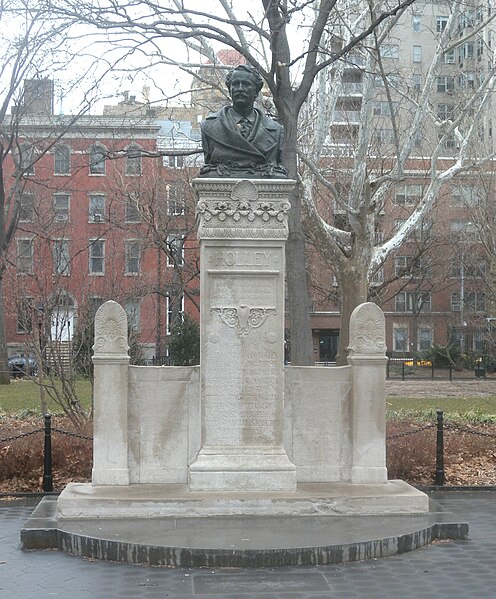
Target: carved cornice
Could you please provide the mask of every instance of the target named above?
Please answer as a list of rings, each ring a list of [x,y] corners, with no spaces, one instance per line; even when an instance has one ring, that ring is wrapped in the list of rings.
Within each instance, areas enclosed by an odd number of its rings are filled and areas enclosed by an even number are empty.
[[[290,207],[288,196],[294,184],[290,181],[263,181],[220,179],[196,179],[193,184],[199,198],[197,209],[198,229],[200,238],[270,238],[285,239],[288,234],[288,214]]]

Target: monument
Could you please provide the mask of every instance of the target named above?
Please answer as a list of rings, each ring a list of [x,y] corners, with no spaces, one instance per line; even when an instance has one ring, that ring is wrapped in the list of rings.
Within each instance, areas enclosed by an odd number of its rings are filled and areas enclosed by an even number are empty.
[[[205,121],[203,129],[206,164],[201,177],[195,179],[201,271],[201,367],[146,367],[129,365],[126,312],[115,301],[100,306],[95,318],[94,463],[91,484],[70,483],[51,507],[41,506],[23,533],[24,547],[41,547],[40,530],[47,531],[43,546],[58,546],[77,554],[126,561],[174,565],[273,565],[332,562],[394,554],[407,544],[412,550],[444,534],[441,524],[428,518],[429,497],[402,481],[388,481],[385,458],[385,330],[383,313],[375,304],[367,303],[356,308],[351,317],[349,366],[329,368],[284,366],[284,248],[288,233],[289,196],[294,182],[288,179],[280,162],[282,129],[252,107],[261,82],[249,67],[239,67],[228,78],[234,106]],[[397,519],[392,537],[335,549],[330,538],[337,526],[328,519],[353,516],[416,515],[413,532],[400,534]],[[284,541],[277,535],[283,520],[271,521],[270,516],[283,517],[290,530],[295,527],[295,516],[318,516],[323,542],[311,548],[303,537]],[[237,534],[250,524],[232,518],[257,516],[249,522],[274,531],[267,560],[259,562],[260,546],[246,552]],[[201,518],[222,535],[206,540],[200,536],[209,526],[193,522],[187,542],[181,532],[191,520]],[[108,524],[122,520],[138,522],[138,541],[127,525]],[[148,526],[156,544],[145,546],[140,532]],[[54,535],[50,536],[45,514],[51,510]],[[114,538],[101,538],[106,525],[114,531]],[[295,528],[307,534],[308,519]],[[451,528],[451,536],[466,534],[466,530]],[[159,547],[155,536],[164,530]],[[345,530],[354,525],[340,521]]]

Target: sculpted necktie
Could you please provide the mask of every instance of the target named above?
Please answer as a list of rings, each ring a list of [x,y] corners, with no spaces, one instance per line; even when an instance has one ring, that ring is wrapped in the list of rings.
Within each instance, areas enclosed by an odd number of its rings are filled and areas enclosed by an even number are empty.
[[[248,138],[249,135],[251,131],[251,124],[248,118],[247,117],[243,117],[238,123],[238,127],[241,134],[244,138]]]

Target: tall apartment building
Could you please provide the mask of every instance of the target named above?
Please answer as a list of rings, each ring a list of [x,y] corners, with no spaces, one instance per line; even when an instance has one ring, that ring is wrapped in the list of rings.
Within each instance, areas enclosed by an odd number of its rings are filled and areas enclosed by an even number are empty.
[[[484,212],[494,214],[493,163],[461,175],[442,188],[435,206],[420,227],[374,275],[369,297],[380,304],[386,313],[387,345],[392,356],[411,356],[437,345],[458,344],[463,351],[481,354],[494,351],[491,321],[494,316],[494,275],[496,271],[494,260],[480,236]],[[402,17],[379,49],[388,87],[377,70],[372,91],[367,97],[365,86],[366,52],[357,51],[347,59],[342,74],[331,128],[326,143],[324,162],[343,174],[350,166],[363,116],[364,102],[372,102],[372,131],[368,152],[371,168],[387,170],[394,146],[393,113],[399,136],[411,123],[412,103],[422,95],[440,36],[445,32],[451,13],[450,2],[415,2]],[[496,9],[493,0],[465,2],[465,10],[456,20],[448,51],[441,56],[429,98],[429,114],[417,131],[403,181],[394,188],[377,219],[376,244],[386,241],[406,219],[421,199],[428,183],[429,160],[448,122],[463,109],[494,68],[496,24],[490,20]],[[320,361],[332,360],[336,351],[340,325],[338,294],[332,268],[314,255],[311,271],[315,288],[312,321],[315,358]],[[494,152],[493,121],[496,115],[490,98],[477,121],[477,132],[467,151],[469,158]],[[322,209],[333,226],[346,229],[346,211],[322,193]],[[460,141],[455,132],[444,139],[439,152],[439,160],[448,166],[457,154]],[[459,127],[469,127],[473,122],[474,106]],[[333,182],[346,193],[347,177],[343,175]]]

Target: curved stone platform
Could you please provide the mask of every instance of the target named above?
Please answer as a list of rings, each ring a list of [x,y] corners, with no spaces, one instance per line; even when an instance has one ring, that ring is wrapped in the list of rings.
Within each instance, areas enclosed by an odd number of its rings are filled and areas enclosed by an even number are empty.
[[[426,545],[437,539],[462,539],[468,536],[468,524],[459,522],[449,513],[437,511],[435,505],[428,514],[410,515],[371,515],[243,516],[230,516],[203,518],[145,518],[74,520],[56,521],[56,497],[45,497],[21,531],[22,549],[57,548],[74,555],[97,559],[157,566],[194,567],[269,567],[295,565],[323,565],[385,557],[410,551]]]

